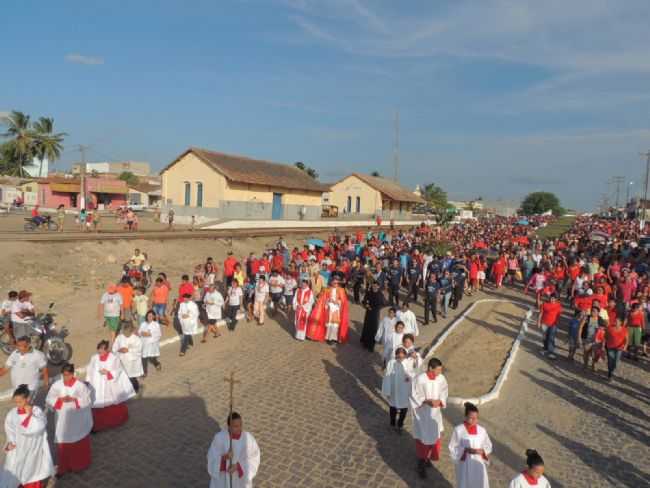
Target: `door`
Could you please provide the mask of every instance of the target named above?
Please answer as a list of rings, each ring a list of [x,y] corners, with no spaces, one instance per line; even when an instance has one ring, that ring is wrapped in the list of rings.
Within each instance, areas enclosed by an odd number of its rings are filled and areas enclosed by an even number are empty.
[[[282,194],[278,193],[273,193],[272,216],[272,220],[278,220],[282,218],[283,211],[282,204]]]
[[[203,203],[203,185],[201,182],[197,182],[197,199],[196,206],[198,207],[202,207]]]

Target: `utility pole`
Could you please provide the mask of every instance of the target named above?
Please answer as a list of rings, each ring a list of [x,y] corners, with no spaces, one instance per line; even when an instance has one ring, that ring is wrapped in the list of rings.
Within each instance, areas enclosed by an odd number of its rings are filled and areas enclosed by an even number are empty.
[[[616,208],[618,211],[620,199],[619,201],[620,193],[620,186],[625,180],[625,178],[621,176],[616,176],[612,178],[613,183],[617,184],[616,185],[616,195],[615,202]]]
[[[80,169],[80,195],[79,208],[83,210],[86,206],[86,151],[89,146],[81,144],[77,146],[81,156]]]
[[[626,205],[630,203],[630,191],[631,187],[634,183],[633,181],[629,181],[626,185]]]
[[[647,204],[648,192],[650,173],[650,150],[645,153],[641,153],[641,156],[644,156],[646,159],[645,183],[644,186],[644,195],[642,204],[643,206],[643,218],[644,224],[646,219],[646,208]]]
[[[394,180],[397,184],[399,181],[399,167],[400,163],[399,156],[399,111],[396,111],[395,120],[395,130],[394,153]]]

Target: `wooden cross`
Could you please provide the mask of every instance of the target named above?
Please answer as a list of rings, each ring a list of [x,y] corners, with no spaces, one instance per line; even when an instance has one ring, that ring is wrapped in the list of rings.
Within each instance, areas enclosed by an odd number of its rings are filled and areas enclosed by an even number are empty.
[[[234,398],[234,387],[236,383],[241,383],[241,380],[235,380],[235,375],[234,371],[231,371],[230,376],[225,378],[224,377],[224,381],[229,384],[229,414],[228,419],[231,420],[233,410]],[[229,432],[229,451],[231,458],[228,464],[228,469],[229,487],[232,488],[232,474],[229,469],[232,462],[232,438]]]

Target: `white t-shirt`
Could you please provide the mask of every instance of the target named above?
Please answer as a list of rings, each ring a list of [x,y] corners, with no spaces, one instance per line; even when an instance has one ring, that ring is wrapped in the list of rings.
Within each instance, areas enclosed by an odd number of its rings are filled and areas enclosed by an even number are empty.
[[[107,292],[102,295],[100,303],[104,306],[104,317],[119,317],[120,315],[122,304],[122,296],[118,293],[110,294]]]
[[[292,277],[288,277],[285,281],[285,285],[284,294],[287,295],[293,295],[294,291],[297,287],[297,281]]]
[[[0,311],[4,314],[10,314],[12,309],[13,304],[17,302],[17,300],[5,300],[0,307]]]
[[[14,301],[11,307],[11,321],[15,323],[27,323],[30,319],[26,318],[22,318],[18,316],[18,312],[29,311],[34,311],[34,305],[30,302],[26,302]]]
[[[228,293],[229,301],[228,305],[231,306],[240,306],[242,297],[243,297],[243,293],[242,288],[238,286],[239,287],[232,287],[230,288]]]
[[[6,367],[11,369],[11,378],[12,386],[15,388],[22,384],[26,384],[30,391],[35,391],[38,386],[40,378],[40,370],[47,366],[47,361],[44,354],[36,349],[21,355],[19,351],[14,350],[7,359],[6,363]]]
[[[222,308],[224,304],[224,300],[223,297],[219,291],[215,290],[214,292],[207,292],[204,296],[204,302],[208,319],[215,320],[220,320],[222,317]]]
[[[271,276],[269,279],[269,283],[270,291],[272,294],[282,293],[284,286],[285,282],[283,277],[279,275],[275,276]]]

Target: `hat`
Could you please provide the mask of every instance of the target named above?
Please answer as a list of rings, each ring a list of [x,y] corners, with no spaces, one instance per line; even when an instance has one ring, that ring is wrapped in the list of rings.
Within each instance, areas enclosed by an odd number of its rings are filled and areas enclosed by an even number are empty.
[[[117,292],[117,287],[115,284],[111,284],[107,286],[107,292],[109,293],[113,293]]]

